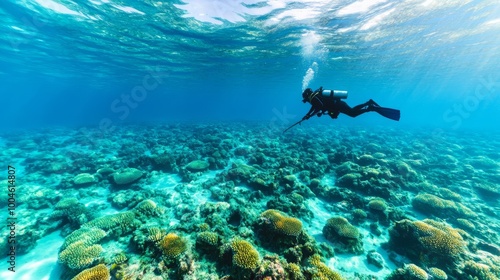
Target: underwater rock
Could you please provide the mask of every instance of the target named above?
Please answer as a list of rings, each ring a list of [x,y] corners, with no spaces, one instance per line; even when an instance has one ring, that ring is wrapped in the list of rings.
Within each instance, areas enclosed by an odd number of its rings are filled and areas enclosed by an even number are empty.
[[[127,168],[120,171],[113,173],[113,180],[115,184],[120,185],[127,185],[132,183],[138,180],[143,176],[143,172],[135,168]]]
[[[172,171],[176,165],[175,159],[172,155],[165,153],[164,154],[158,155],[151,158],[153,165],[158,169],[166,171]]]
[[[72,229],[78,229],[80,226],[93,219],[94,217],[90,210],[86,208],[86,206],[78,201],[76,198],[73,197],[69,198],[65,198],[59,201],[55,206],[54,212],[50,215],[51,219],[62,219],[63,224],[68,223]]]
[[[192,161],[188,164],[187,164],[185,168],[190,171],[193,172],[201,172],[207,170],[210,165],[207,161],[201,160],[196,160]]]
[[[367,257],[367,262],[381,269],[385,266],[385,262],[382,256],[382,255],[377,252],[372,250],[373,251],[369,251],[366,257]]]

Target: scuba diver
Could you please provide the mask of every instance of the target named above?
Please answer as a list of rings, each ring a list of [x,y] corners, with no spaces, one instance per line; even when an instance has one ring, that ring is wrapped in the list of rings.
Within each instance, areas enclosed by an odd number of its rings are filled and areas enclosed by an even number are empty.
[[[315,115],[319,117],[327,113],[331,118],[336,119],[341,112],[351,117],[356,117],[367,112],[376,112],[385,117],[394,120],[399,121],[400,117],[400,111],[396,109],[387,108],[379,106],[378,104],[371,99],[368,101],[357,106],[351,107],[345,102],[341,100],[347,98],[347,91],[333,90],[325,90],[321,87],[313,92],[312,89],[308,88],[303,91],[302,95],[304,103],[309,102],[312,106],[308,113],[298,122],[287,128],[284,132],[305,120],[306,120]]]

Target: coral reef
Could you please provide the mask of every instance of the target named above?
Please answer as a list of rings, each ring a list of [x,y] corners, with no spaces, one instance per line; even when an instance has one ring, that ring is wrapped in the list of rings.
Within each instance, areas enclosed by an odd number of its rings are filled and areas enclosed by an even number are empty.
[[[423,262],[429,266],[442,265],[453,268],[453,265],[460,262],[462,253],[466,252],[466,244],[459,232],[445,224],[433,220],[427,219],[422,221],[418,221],[402,220],[396,223],[389,231],[390,236],[390,240],[389,244],[393,250],[407,256],[412,260],[416,262]]]
[[[121,170],[112,174],[113,182],[118,185],[128,185],[138,180],[143,176],[143,172],[135,168],[128,168]]]
[[[296,236],[300,234],[302,230],[302,222],[295,218],[286,216],[285,214],[277,210],[270,209],[261,213],[261,217],[268,220],[272,225],[273,229],[279,233],[292,236]]]
[[[186,251],[187,247],[186,241],[181,238],[181,237],[174,233],[169,233],[162,238],[162,240],[160,240],[158,245],[165,257],[170,258],[177,258],[178,256]]]
[[[73,278],[71,279],[74,280],[106,280],[110,279],[110,274],[108,269],[105,265],[101,264],[99,264],[94,267],[86,269],[81,272]]]
[[[363,253],[364,249],[362,243],[361,236],[358,229],[354,226],[349,223],[348,220],[342,217],[335,217],[328,219],[323,229],[323,234],[326,238],[328,240],[338,246],[336,249],[342,252],[349,252],[359,254]]]

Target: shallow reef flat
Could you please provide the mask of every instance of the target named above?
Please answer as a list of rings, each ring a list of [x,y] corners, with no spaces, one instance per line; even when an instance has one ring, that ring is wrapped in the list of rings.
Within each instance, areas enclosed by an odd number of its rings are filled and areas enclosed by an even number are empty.
[[[19,131],[1,135],[1,161],[16,168],[16,273],[1,269],[0,279],[234,279],[238,280],[373,279],[446,279],[487,280],[500,278],[500,134],[475,132],[377,127],[352,127],[313,125],[301,125],[282,135],[281,129],[266,123],[231,123],[130,125],[118,127],[108,134],[89,127],[75,129],[59,128]],[[1,232],[0,247],[2,252],[9,252],[8,232]],[[0,217],[6,221],[8,212],[6,203],[1,202]],[[5,191],[8,184],[6,176],[0,183]]]

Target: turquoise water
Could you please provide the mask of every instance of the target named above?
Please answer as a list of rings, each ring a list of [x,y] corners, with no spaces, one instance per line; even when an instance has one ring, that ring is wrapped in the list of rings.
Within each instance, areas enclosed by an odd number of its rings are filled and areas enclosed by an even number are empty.
[[[354,105],[372,98],[382,104],[403,109],[401,124],[441,126],[445,128],[497,128],[490,116],[498,113],[498,28],[499,5],[494,1],[425,1],[421,3],[410,1],[308,1],[304,3],[281,1],[217,1],[203,4],[178,2],[110,1],[59,2],[41,0],[37,1],[4,1],[1,6],[2,46],[2,91],[8,104],[2,113],[10,119],[1,125],[12,127],[67,124],[97,125],[105,117],[116,123],[144,121],[255,119],[268,120],[274,117],[273,107],[297,115],[306,114],[306,106],[299,102],[303,79],[311,65],[316,61],[315,73],[308,85],[315,89],[321,87],[348,90],[350,94],[348,102]],[[150,85],[145,94],[138,88],[136,101],[125,105],[121,95],[131,95],[136,86],[142,86],[145,79]],[[354,123],[371,122],[372,118],[364,116]],[[454,106],[465,107],[461,113]],[[149,80],[151,74],[158,79]]]
[[[0,279],[70,279],[84,270],[102,263],[113,279],[214,279],[230,276],[234,279],[333,279],[336,272],[346,279],[409,279],[442,270],[452,279],[500,279],[499,219],[500,145],[498,141],[500,110],[500,4],[495,1],[381,0],[361,1],[221,1],[7,0],[0,2],[0,79],[2,102],[0,133],[0,161],[15,168],[16,181],[9,181],[7,168],[0,178],[4,200],[8,202],[8,186],[16,185],[16,272],[11,272],[6,258],[1,260]],[[301,119],[311,106],[301,102],[304,88],[348,90],[347,104],[354,106],[372,99],[382,106],[402,110],[399,123],[372,112],[353,118],[341,114],[337,119],[313,117],[283,134],[283,130]],[[248,241],[258,255],[257,264],[247,267],[236,261],[241,240]],[[170,254],[168,241],[185,248],[180,254]],[[8,238],[1,237],[0,250],[9,254]],[[7,221],[9,208],[2,201],[0,218]],[[302,225],[300,234],[285,226],[297,227],[297,218]],[[430,245],[438,239],[449,245]],[[79,264],[68,256],[79,256]]]

